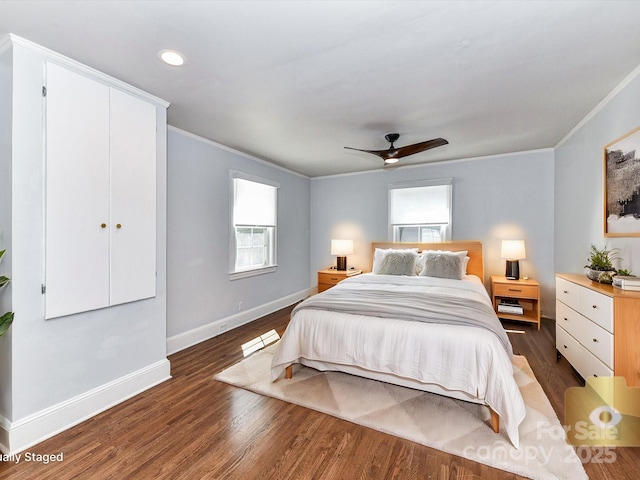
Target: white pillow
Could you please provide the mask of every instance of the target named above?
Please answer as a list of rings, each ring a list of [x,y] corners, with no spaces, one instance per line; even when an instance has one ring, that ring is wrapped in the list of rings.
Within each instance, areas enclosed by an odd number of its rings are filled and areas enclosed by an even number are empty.
[[[466,269],[469,259],[467,255],[468,251],[459,251],[455,252],[438,250],[437,251],[430,250],[422,252],[422,268],[419,274],[421,276],[430,276],[444,278],[462,279],[466,273]]]
[[[378,273],[382,275],[395,275],[416,276],[416,262],[419,254],[415,251],[405,250],[403,251],[388,252],[384,257],[380,265]]]
[[[408,251],[416,253],[416,260],[417,258],[417,254],[418,250],[417,248],[405,249],[382,249],[376,248],[374,252],[374,257],[373,262],[372,273],[376,274],[380,274],[380,269],[384,258],[387,254],[395,252],[404,252]]]

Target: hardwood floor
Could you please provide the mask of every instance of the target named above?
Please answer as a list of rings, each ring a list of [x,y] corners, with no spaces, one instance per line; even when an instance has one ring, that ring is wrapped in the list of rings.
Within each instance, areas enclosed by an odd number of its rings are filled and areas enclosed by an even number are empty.
[[[213,374],[243,359],[240,345],[272,329],[282,335],[289,319],[289,308],[170,356],[172,379],[23,452],[21,463],[9,462],[0,463],[0,479],[204,479],[472,479],[512,479],[520,477],[300,407],[214,381]],[[545,319],[541,331],[525,324],[509,323],[505,327],[525,331],[525,334],[510,334],[515,352],[526,356],[558,415],[562,420],[565,388],[582,384],[565,359],[556,364],[553,322]],[[636,479],[640,470],[640,448],[620,448],[615,451],[616,460],[612,463],[586,463],[585,468],[591,479]],[[62,462],[24,461],[27,451],[31,456],[63,454]]]

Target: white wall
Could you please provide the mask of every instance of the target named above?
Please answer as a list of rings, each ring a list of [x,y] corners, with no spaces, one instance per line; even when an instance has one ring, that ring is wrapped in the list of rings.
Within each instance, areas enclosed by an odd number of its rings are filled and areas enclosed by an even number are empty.
[[[592,243],[598,247],[619,248],[621,260],[616,267],[628,269],[640,276],[640,237],[609,238],[604,236],[604,206],[603,147],[640,125],[640,66],[600,104],[588,118],[556,148],[555,171],[556,183],[555,256],[556,272],[583,273]]]
[[[13,48],[13,59],[5,55],[0,58],[3,75],[9,70],[14,77],[11,103],[3,106],[13,109],[10,132],[11,142],[9,148],[3,135],[2,153],[12,152],[0,158],[2,172],[12,171],[10,200],[3,196],[1,219],[11,218],[10,228],[2,226],[3,234],[11,233],[11,305],[15,318],[10,334],[11,363],[0,365],[3,396],[0,413],[2,430],[1,446],[12,451],[23,448],[150,386],[150,382],[168,378],[169,368],[166,353],[166,129],[158,130],[157,194],[157,293],[155,298],[50,320],[44,320],[44,297],[40,292],[44,277],[44,172],[42,123],[43,101],[41,93],[46,56],[39,47],[27,48],[17,45]],[[166,107],[157,107],[158,125],[166,124]],[[7,345],[0,345],[5,356]],[[3,177],[2,188],[7,183]]]
[[[521,274],[539,280],[542,287],[542,307],[544,316],[554,317],[555,311],[553,249],[554,205],[553,150],[543,150],[509,154],[393,169],[357,174],[316,178],[311,181],[311,283],[317,284],[316,271],[335,263],[335,258],[330,255],[330,238],[353,238],[355,253],[347,258],[349,266],[365,269],[370,268],[370,242],[388,240],[387,207],[388,184],[400,182],[445,178],[453,178],[453,240],[482,240],[485,262],[485,284],[492,274],[504,275],[505,263],[500,257],[501,239],[523,238],[526,242],[527,259],[521,262]]]
[[[12,212],[11,207],[11,183],[12,173],[11,162],[1,160],[11,158],[11,134],[12,104],[11,100],[12,90],[12,75],[11,68],[13,55],[7,44],[4,49],[0,47],[0,250],[7,250],[0,266],[0,274],[11,278],[11,260],[12,256],[11,233]],[[11,329],[0,340],[0,416],[5,416],[11,409],[12,388],[11,383]],[[11,293],[12,287],[10,283],[0,293],[0,315],[12,310]]]
[[[305,297],[309,288],[309,179],[223,147],[215,143],[170,127],[168,138],[168,293],[168,333],[171,352],[219,333],[223,324],[230,328],[262,316],[265,312],[262,306],[271,305],[271,311],[285,305],[278,302],[287,298],[286,305],[294,303],[290,296]],[[233,280],[229,280],[230,185],[229,170],[237,170],[278,182],[277,272]],[[187,336],[193,331],[192,339],[180,345],[179,336]],[[177,342],[174,348],[170,342]]]

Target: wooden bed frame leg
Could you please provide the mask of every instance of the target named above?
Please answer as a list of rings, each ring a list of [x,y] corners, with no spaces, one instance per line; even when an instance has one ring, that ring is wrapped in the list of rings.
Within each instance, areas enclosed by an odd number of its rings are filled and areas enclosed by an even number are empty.
[[[292,379],[293,375],[293,370],[292,365],[290,365],[286,368],[285,373],[286,371],[286,379]]]
[[[491,426],[494,432],[499,433],[499,417],[497,413],[490,407],[489,407],[491,415]]]

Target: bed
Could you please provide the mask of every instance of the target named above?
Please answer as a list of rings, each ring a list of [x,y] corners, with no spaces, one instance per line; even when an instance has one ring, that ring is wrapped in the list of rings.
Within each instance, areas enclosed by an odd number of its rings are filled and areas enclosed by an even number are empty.
[[[447,242],[430,244],[392,243],[372,243],[372,272],[347,278],[332,288],[303,301],[293,310],[289,324],[274,352],[271,371],[273,380],[293,377],[293,365],[300,364],[323,371],[338,371],[486,405],[491,413],[491,427],[498,433],[500,421],[510,441],[515,447],[519,446],[518,427],[525,417],[524,403],[513,375],[511,345],[495,313],[483,283],[484,269],[481,242]]]

